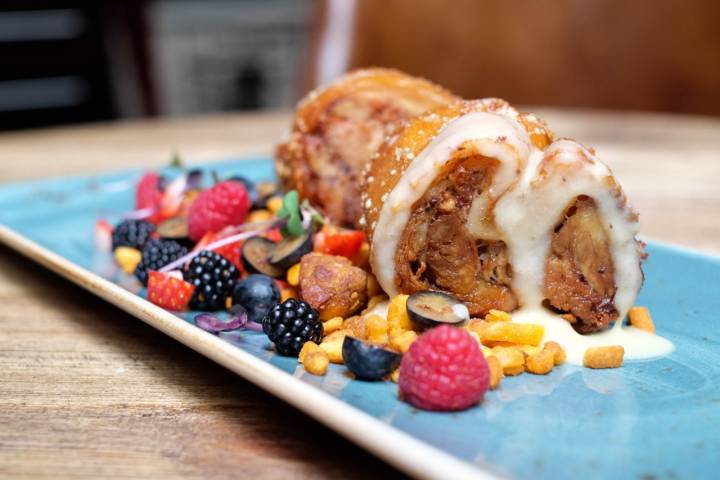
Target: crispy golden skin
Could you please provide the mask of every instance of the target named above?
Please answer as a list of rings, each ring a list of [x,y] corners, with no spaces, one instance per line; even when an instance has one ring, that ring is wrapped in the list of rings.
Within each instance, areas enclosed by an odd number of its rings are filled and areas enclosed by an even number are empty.
[[[359,180],[361,172],[387,135],[394,133],[400,124],[427,110],[458,100],[455,96],[442,88],[423,79],[413,77],[395,70],[375,68],[351,72],[326,88],[309,93],[299,104],[289,139],[277,147],[276,154],[276,170],[285,190],[296,189],[302,198],[307,198],[336,224],[358,228],[361,213]]]
[[[415,203],[395,254],[396,284],[400,292],[409,293],[430,289],[449,291],[466,304],[473,315],[484,315],[491,309],[511,311],[518,307],[518,300],[511,289],[512,271],[504,242],[492,240],[476,240],[466,228],[469,210],[476,195],[489,187],[497,165],[496,160],[478,154],[472,145],[463,145],[454,152],[444,172],[439,175],[420,200]],[[449,122],[458,117],[473,112],[496,112],[516,118],[527,130],[536,146],[544,149],[552,140],[552,135],[542,122],[531,115],[520,114],[504,101],[497,98],[477,101],[459,101],[422,114],[407,124],[395,138],[388,139],[370,163],[364,178],[363,202],[364,216],[360,222],[365,225],[368,238],[372,237],[383,203],[384,196],[393,189],[411,163]]]
[[[491,309],[512,311],[521,305],[512,288],[512,269],[504,242],[496,238],[478,239],[467,230],[468,212],[475,196],[487,190],[495,173],[497,160],[480,155],[472,145],[463,144],[453,152],[445,168],[413,206],[395,253],[395,285],[400,293],[409,293],[430,289],[450,292],[464,302],[473,316],[484,315]],[[608,233],[592,199],[581,196],[569,205],[557,223],[546,260],[543,289],[547,306],[564,314],[579,332],[586,333],[606,328],[618,315],[613,301],[616,290]],[[382,145],[363,176],[363,216],[361,222],[371,240],[387,194],[393,190],[411,163],[452,119],[475,112],[493,112],[514,118],[525,128],[535,147],[543,151],[553,142],[553,135],[541,120],[532,115],[519,113],[503,100],[486,99],[478,101],[463,101],[447,105],[418,116]],[[539,182],[558,173],[557,169],[577,167],[553,164],[550,157],[547,164],[541,164]],[[619,205],[624,206],[625,200],[619,187],[611,176],[604,180],[618,198]],[[492,199],[485,218],[491,231],[494,227]]]

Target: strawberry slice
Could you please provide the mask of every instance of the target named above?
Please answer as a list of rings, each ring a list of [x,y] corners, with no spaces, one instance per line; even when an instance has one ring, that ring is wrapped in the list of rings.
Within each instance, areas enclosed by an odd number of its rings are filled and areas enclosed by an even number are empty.
[[[243,243],[240,239],[239,241],[213,249],[217,253],[221,255],[227,259],[237,267],[242,275],[244,271],[242,264],[240,251]],[[207,232],[195,246],[194,251],[199,251],[205,249],[206,246],[233,234],[235,230],[231,227],[223,230],[217,233],[213,232]]]
[[[274,228],[267,231],[263,234],[264,237],[274,242],[274,243],[278,243],[283,239],[282,234],[280,229],[278,228]]]
[[[148,280],[147,295],[148,300],[154,304],[169,310],[179,311],[186,310],[189,302],[195,289],[195,286],[168,273],[162,273],[155,271],[150,271]]]
[[[101,219],[96,222],[95,231],[95,246],[98,251],[109,252],[112,250],[112,227],[106,219]]]
[[[324,228],[314,236],[314,251],[330,255],[343,256],[350,259],[354,258],[361,248],[365,240],[365,236],[364,232],[356,230],[336,230],[329,228]]]
[[[162,215],[160,211],[163,199],[163,191],[160,189],[161,179],[160,175],[155,172],[147,172],[141,178],[136,188],[136,210],[150,209],[154,212],[146,219],[149,221],[156,224],[162,221]]]

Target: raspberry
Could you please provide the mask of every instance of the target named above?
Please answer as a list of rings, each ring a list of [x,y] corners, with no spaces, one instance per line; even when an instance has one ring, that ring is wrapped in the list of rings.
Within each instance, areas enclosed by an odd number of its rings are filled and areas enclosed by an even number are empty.
[[[404,400],[421,409],[440,411],[462,410],[480,402],[489,387],[490,372],[485,359],[475,339],[464,330],[443,324],[421,335],[404,355],[401,362],[399,385],[401,394]]]
[[[163,180],[161,176],[154,172],[148,172],[142,176],[136,188],[136,210],[148,208],[153,209],[156,211],[147,218],[152,223],[158,223],[162,219],[159,211],[163,197],[162,186]]]
[[[188,220],[189,236],[193,241],[198,242],[206,232],[217,232],[227,226],[242,224],[250,208],[250,203],[247,191],[242,183],[236,181],[228,180],[219,183],[199,195],[190,207]]]

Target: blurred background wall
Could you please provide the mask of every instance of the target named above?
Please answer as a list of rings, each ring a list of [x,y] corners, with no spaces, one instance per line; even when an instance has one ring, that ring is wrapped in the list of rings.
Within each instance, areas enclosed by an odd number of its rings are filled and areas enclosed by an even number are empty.
[[[500,96],[519,104],[661,111],[720,115],[720,3],[716,0],[556,0],[549,2],[524,0],[3,0],[0,4],[0,130],[134,117],[200,114],[212,112],[290,107],[304,92],[352,68],[373,65],[395,67],[430,78],[467,97]]]

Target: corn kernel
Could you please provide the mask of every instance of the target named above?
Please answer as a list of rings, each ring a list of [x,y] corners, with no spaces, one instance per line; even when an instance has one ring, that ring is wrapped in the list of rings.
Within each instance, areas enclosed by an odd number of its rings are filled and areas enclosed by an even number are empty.
[[[400,372],[400,368],[396,368],[390,375],[390,380],[395,383],[397,383],[399,382]]]
[[[353,316],[346,319],[343,323],[343,329],[349,330],[351,335],[356,338],[361,339],[366,339],[367,337],[366,329],[365,324],[365,318],[360,316]]]
[[[260,209],[258,210],[254,210],[249,213],[246,219],[246,223],[251,223],[262,222],[270,220],[275,216],[270,210],[264,209]]]
[[[301,264],[297,263],[289,268],[286,275],[287,283],[292,286],[295,287],[299,285],[300,268]]]
[[[488,324],[488,323],[483,320],[477,319],[470,319],[465,328],[469,331],[474,332],[482,338],[482,333]]]
[[[548,350],[543,350],[538,353],[527,356],[525,369],[530,373],[540,375],[544,375],[548,373],[552,370],[554,363],[554,353]]]
[[[512,376],[520,374],[524,371],[525,360],[525,356],[520,349],[513,347],[494,347],[492,350],[492,355],[496,357],[502,366],[503,374],[507,376]]]
[[[547,350],[553,353],[554,361],[554,365],[559,365],[563,364],[566,360],[566,353],[562,346],[557,343],[553,341],[549,341],[544,344],[543,350]]]
[[[304,343],[298,355],[298,359],[299,363],[303,363],[306,356],[311,352],[321,350],[319,346],[315,342],[309,341]]]
[[[513,319],[509,313],[499,310],[492,309],[485,315],[485,321],[490,322],[509,322]]]
[[[482,328],[479,333],[483,342],[492,341],[499,341],[538,346],[542,340],[544,333],[544,327],[540,325],[515,323],[511,322],[487,322]]]
[[[413,331],[406,331],[396,335],[390,337],[390,341],[388,346],[393,349],[402,353],[407,352],[411,345],[417,338],[417,333]]]
[[[636,306],[629,309],[628,315],[630,323],[633,327],[649,332],[654,334],[656,331],[654,323],[647,308],[645,307]]]
[[[324,350],[320,349],[319,351],[315,351],[308,353],[304,360],[303,365],[306,371],[314,375],[325,375],[329,365],[329,356]]]
[[[276,215],[278,211],[279,211],[283,204],[283,198],[278,196],[274,196],[269,199],[268,199],[266,204],[268,209],[274,214]]]
[[[498,388],[501,380],[504,377],[502,365],[500,363],[497,357],[493,355],[488,355],[486,358],[490,374],[490,388],[494,390]]]
[[[365,327],[367,336],[367,340],[371,343],[379,345],[384,345],[388,343],[388,321],[379,315],[371,315],[365,319]]]
[[[343,328],[343,321],[342,317],[335,317],[323,323],[323,335],[326,336],[334,332]]]
[[[142,257],[142,253],[137,249],[125,246],[115,248],[114,252],[115,260],[124,272],[130,274],[134,272]]]
[[[624,357],[624,347],[615,345],[617,346],[591,347],[586,350],[583,357],[583,365],[588,368],[598,369],[613,368],[617,368],[622,365]]]
[[[338,330],[325,337],[319,345],[328,355],[330,362],[339,364],[343,364],[342,351],[342,345],[345,337],[350,331],[342,329],[344,330]]]
[[[467,330],[467,331],[478,343],[481,347],[483,347],[480,337],[476,332],[471,330]]]
[[[281,302],[283,302],[288,299],[291,298],[300,298],[297,290],[293,287],[289,287],[281,289]]]
[[[377,295],[371,296],[369,300],[366,308],[365,311],[369,311],[370,310],[379,304],[389,299],[388,298],[387,296],[383,294],[379,294],[381,295]]]
[[[390,301],[388,311],[387,320],[390,331],[394,333],[400,331],[412,330],[412,323],[409,318],[406,305],[409,295],[401,295],[394,296]]]
[[[518,347],[524,354],[528,356],[535,355],[539,353],[543,350],[542,348],[538,346],[526,345],[518,345]]]

